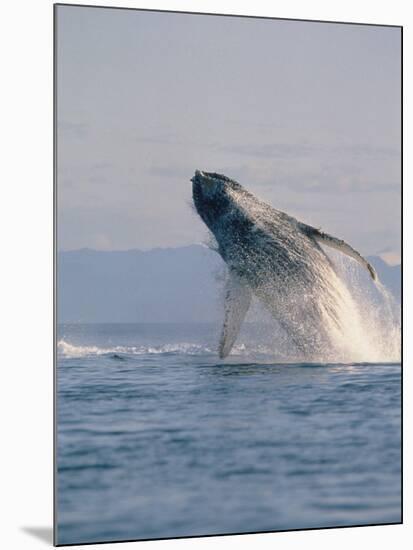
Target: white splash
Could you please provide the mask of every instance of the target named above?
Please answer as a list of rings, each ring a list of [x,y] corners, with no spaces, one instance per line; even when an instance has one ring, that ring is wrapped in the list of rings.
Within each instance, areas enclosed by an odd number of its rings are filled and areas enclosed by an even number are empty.
[[[338,351],[337,360],[347,362],[353,361],[368,362],[399,362],[401,355],[401,341],[400,308],[395,299],[383,284],[378,280],[374,283],[364,271],[353,261],[339,254],[334,258],[334,262],[338,269],[338,275],[334,274],[332,283],[339,297],[337,311],[340,328],[326,316],[326,322]]]

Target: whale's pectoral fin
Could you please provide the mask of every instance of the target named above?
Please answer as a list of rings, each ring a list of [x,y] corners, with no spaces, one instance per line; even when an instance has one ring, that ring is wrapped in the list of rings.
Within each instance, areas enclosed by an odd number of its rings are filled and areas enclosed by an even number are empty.
[[[242,280],[239,276],[231,272],[227,282],[225,293],[225,314],[223,327],[219,344],[219,355],[221,359],[228,356],[238,335],[243,321],[245,317],[251,302],[251,290]]]
[[[375,270],[373,267],[363,256],[344,241],[336,238],[313,227],[302,224],[304,230],[308,235],[313,237],[314,239],[322,244],[335,249],[347,255],[355,260],[366,269],[367,269],[372,279],[377,281],[377,275]]]

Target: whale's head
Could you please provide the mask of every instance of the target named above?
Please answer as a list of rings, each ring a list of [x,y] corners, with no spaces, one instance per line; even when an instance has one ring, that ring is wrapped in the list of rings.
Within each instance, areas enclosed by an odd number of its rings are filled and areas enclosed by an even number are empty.
[[[217,225],[221,223],[223,218],[232,212],[236,206],[236,196],[246,193],[240,184],[224,175],[212,172],[205,172],[197,170],[191,180],[192,184],[193,200],[196,210],[206,225],[214,232]]]

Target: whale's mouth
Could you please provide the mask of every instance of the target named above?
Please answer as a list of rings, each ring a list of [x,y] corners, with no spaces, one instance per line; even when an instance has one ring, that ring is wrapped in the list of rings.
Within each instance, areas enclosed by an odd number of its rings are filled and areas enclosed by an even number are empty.
[[[196,203],[207,196],[212,196],[214,195],[220,181],[213,177],[211,173],[206,172],[198,170],[196,170],[194,175],[191,180],[193,187],[193,193],[194,199]]]
[[[190,179],[193,183],[197,181],[209,183],[228,182],[233,181],[225,175],[214,172],[208,172],[199,170],[195,170],[195,175]]]
[[[215,172],[209,172],[198,170],[196,170],[194,175],[191,179],[193,190],[193,196],[196,206],[198,206],[200,202],[206,199],[213,200],[222,200],[223,196],[226,192],[227,187],[233,185],[233,181],[226,176]]]
[[[196,170],[194,175],[191,179],[193,200],[196,210],[208,227],[219,221],[221,215],[225,212],[229,205],[228,186],[232,185],[230,179],[218,173]]]
[[[191,180],[192,181],[197,178],[199,178],[208,177],[206,176],[208,173],[197,169],[196,171],[195,169],[195,174]]]
[[[191,179],[190,181],[194,184],[199,184],[205,181],[210,179],[208,173],[203,171],[197,170],[196,170],[194,175]]]

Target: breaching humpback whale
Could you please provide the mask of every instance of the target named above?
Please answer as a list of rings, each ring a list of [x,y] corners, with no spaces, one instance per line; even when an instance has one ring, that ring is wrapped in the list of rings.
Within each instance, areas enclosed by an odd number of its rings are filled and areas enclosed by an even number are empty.
[[[196,210],[217,241],[218,252],[228,266],[229,274],[226,290],[224,323],[219,345],[219,356],[224,359],[231,351],[251,302],[252,294],[258,298],[287,333],[289,338],[303,358],[313,358],[322,355],[326,348],[330,349],[334,346],[331,335],[335,331],[340,331],[340,310],[342,297],[336,286],[338,278],[333,264],[319,243],[334,248],[354,259],[367,269],[372,279],[376,280],[376,274],[372,266],[355,250],[348,244],[314,227],[307,225],[261,201],[235,181],[221,174],[204,172],[197,170],[192,179],[193,200]]]

